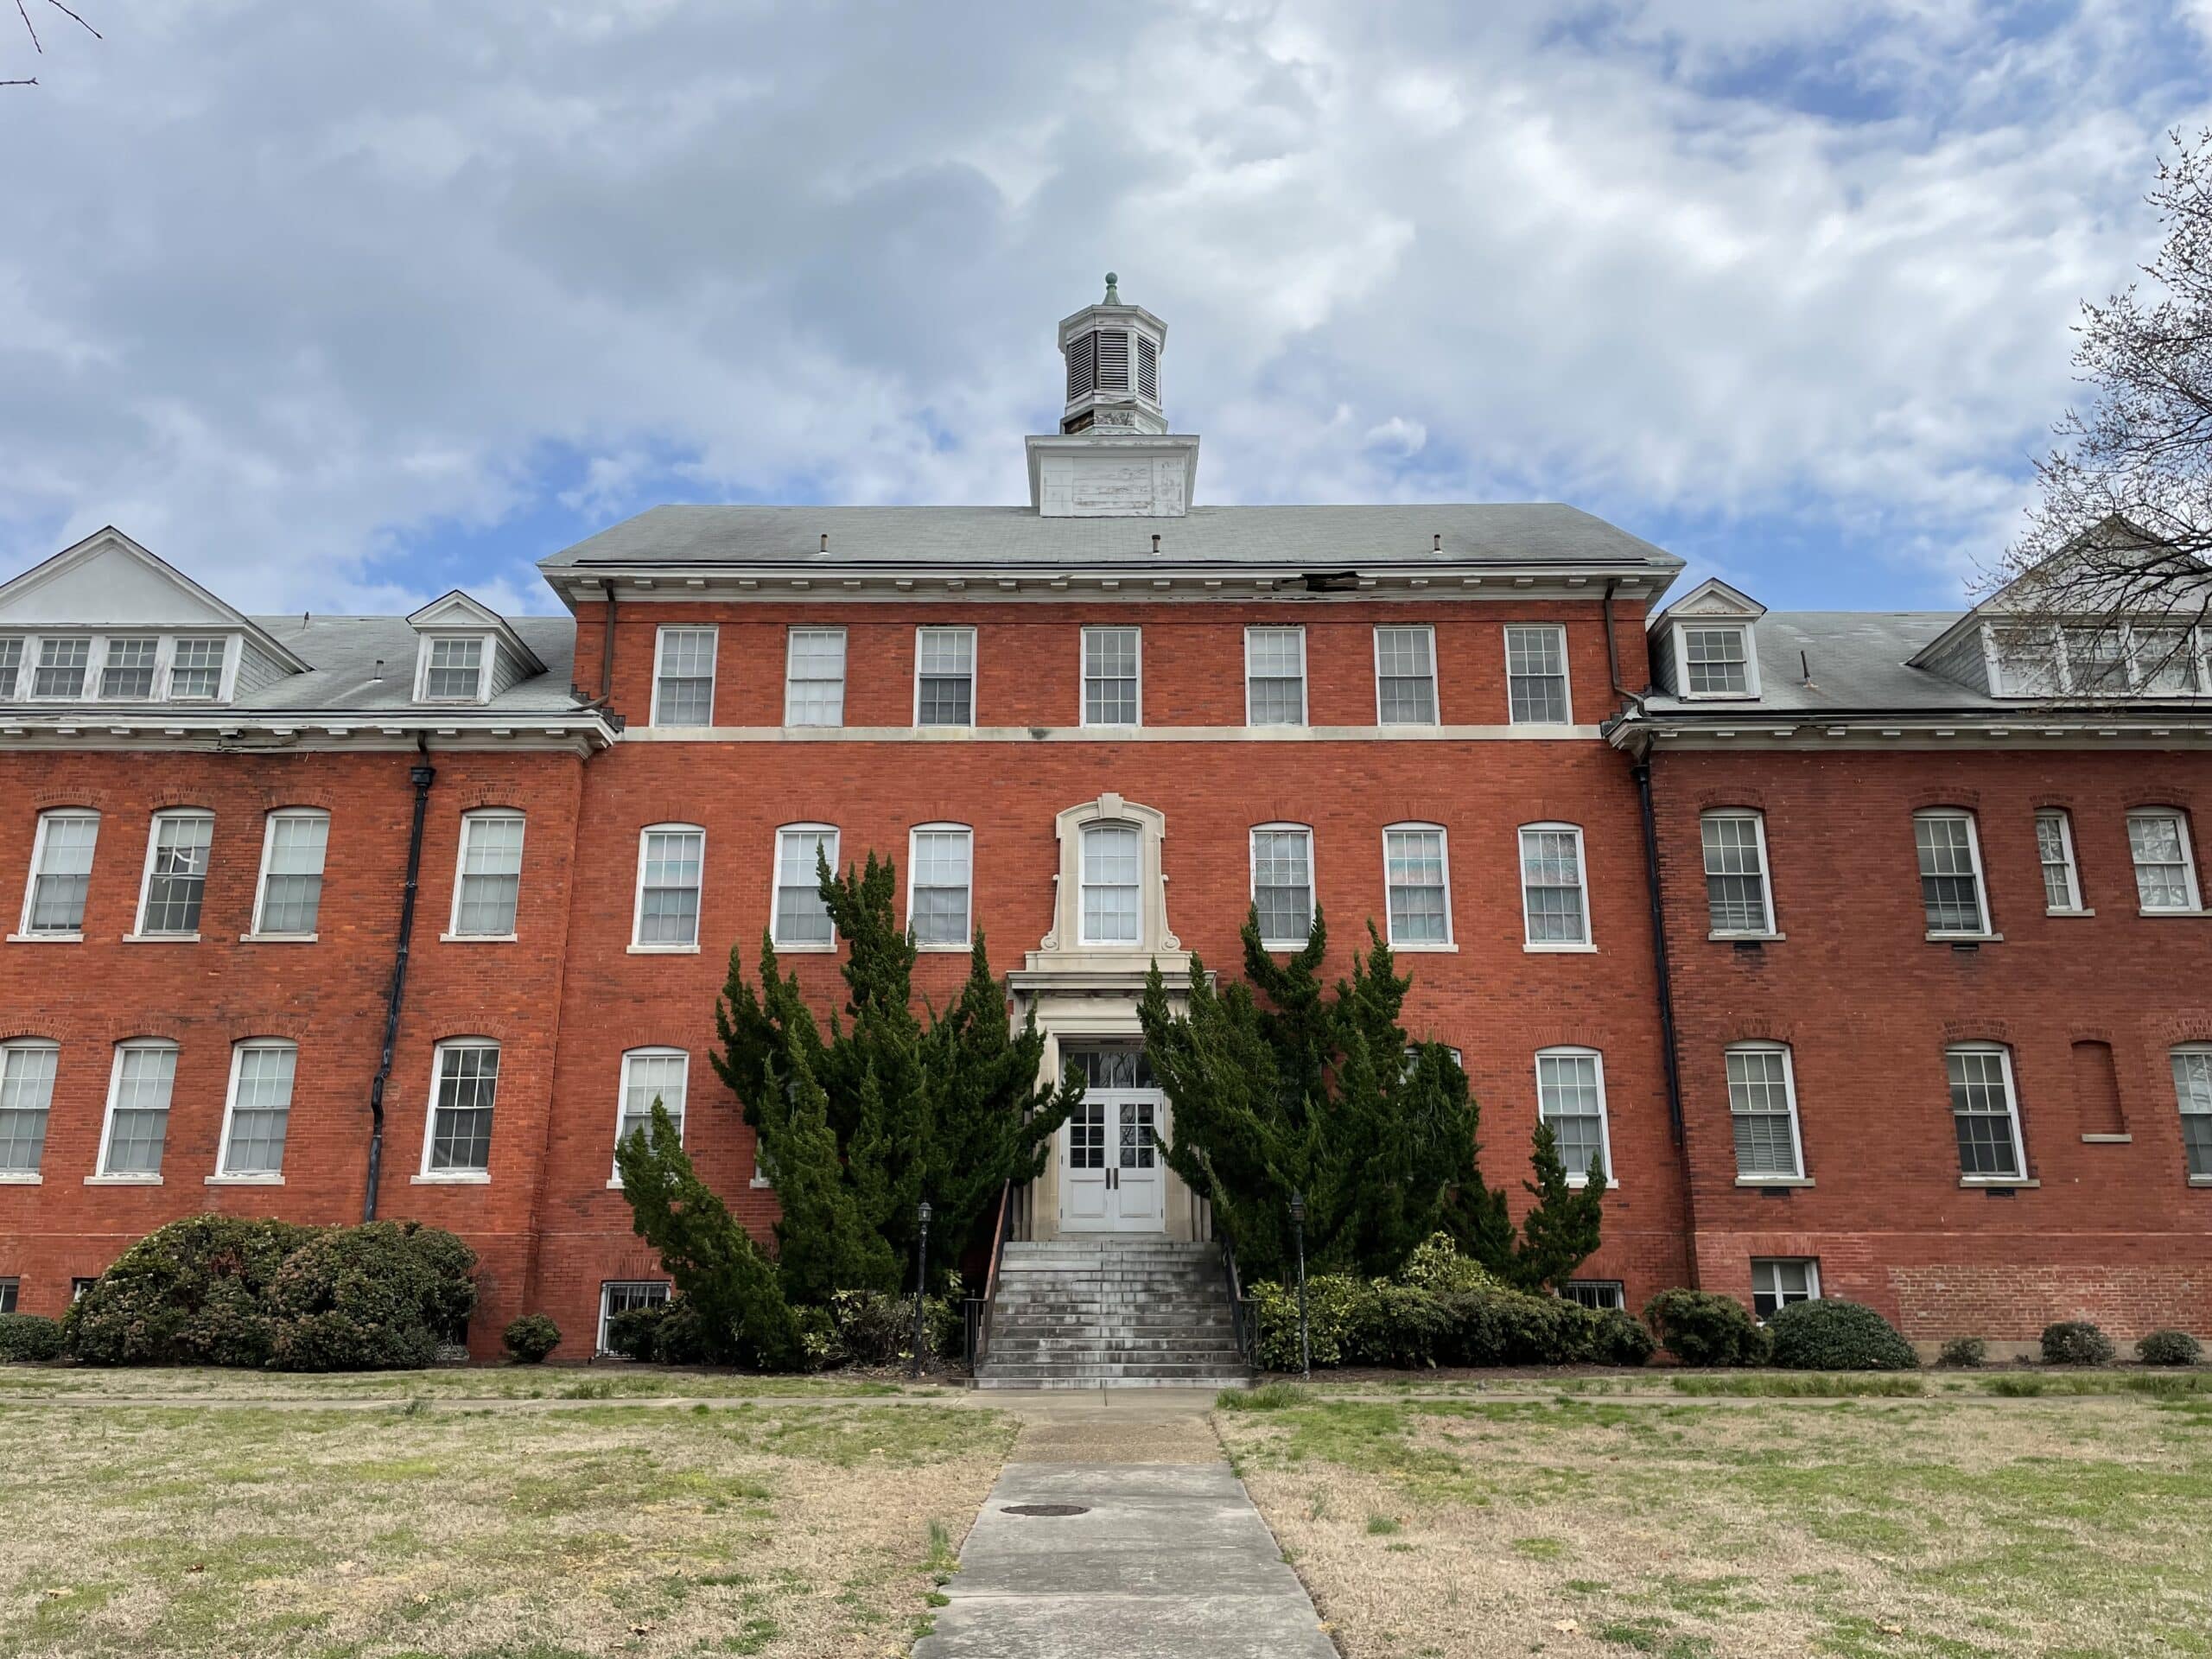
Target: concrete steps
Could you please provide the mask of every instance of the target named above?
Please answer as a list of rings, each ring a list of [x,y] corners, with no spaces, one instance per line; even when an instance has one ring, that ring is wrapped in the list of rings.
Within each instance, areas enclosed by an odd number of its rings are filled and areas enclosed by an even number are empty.
[[[1116,1237],[1006,1245],[992,1314],[990,1344],[976,1381],[982,1389],[1065,1389],[1243,1386],[1250,1380],[1238,1353],[1219,1254],[1213,1244],[1178,1243],[1158,1238]]]

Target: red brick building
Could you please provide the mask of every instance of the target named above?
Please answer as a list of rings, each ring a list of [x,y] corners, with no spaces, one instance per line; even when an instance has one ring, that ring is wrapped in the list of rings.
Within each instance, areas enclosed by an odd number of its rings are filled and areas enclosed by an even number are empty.
[[[49,1313],[151,1225],[208,1208],[327,1222],[411,1214],[455,1229],[484,1255],[478,1351],[518,1312],[549,1311],[573,1338],[662,1279],[612,1178],[620,1125],[658,1095],[679,1109],[701,1169],[763,1229],[774,1202],[708,1053],[730,949],[751,963],[765,930],[829,1005],[840,989],[812,856],[896,858],[932,996],[958,983],[971,925],[1050,1036],[1049,1064],[1083,1055],[1101,1087],[1021,1209],[1025,1235],[1205,1235],[1205,1209],[1154,1159],[1145,1134],[1173,1114],[1133,1064],[1135,993],[1147,963],[1233,966],[1247,904],[1288,944],[1319,904],[1347,954],[1373,917],[1414,975],[1409,1026],[1459,1048],[1481,1103],[1490,1178],[1516,1192],[1540,1110],[1578,1166],[1601,1152],[1616,1186],[1581,1295],[1640,1301],[1668,1284],[1872,1300],[1915,1335],[2027,1336],[2050,1318],[2085,1312],[2119,1331],[2211,1325],[2212,1020],[2194,986],[2209,949],[2189,829],[2203,773],[2200,679],[2069,712],[2065,686],[2008,697],[1985,617],[1776,616],[1715,583],[1654,617],[1679,560],[1566,506],[1210,507],[1192,505],[1198,440],[1167,431],[1158,394],[1165,326],[1110,294],[1061,325],[1070,382],[1062,431],[1031,440],[1029,508],[661,507],[543,562],[570,617],[502,619],[457,593],[408,618],[247,618],[111,531],[0,587],[0,758],[16,816],[0,818],[0,888],[22,882],[21,920],[0,950],[0,1300]],[[2044,853],[2062,811],[2069,907]]]

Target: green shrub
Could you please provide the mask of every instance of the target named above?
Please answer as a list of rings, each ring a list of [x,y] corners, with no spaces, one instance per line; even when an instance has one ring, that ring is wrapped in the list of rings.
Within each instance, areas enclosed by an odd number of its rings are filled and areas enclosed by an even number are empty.
[[[1773,1365],[1797,1370],[1907,1370],[1917,1368],[1917,1357],[1911,1347],[1875,1309],[1846,1300],[1824,1298],[1791,1304],[1781,1309],[1768,1320]]]
[[[2196,1338],[2179,1330],[2160,1330],[2151,1332],[2139,1340],[2136,1347],[2138,1358],[2145,1364],[2185,1366],[2202,1363],[2203,1348]]]
[[[1656,1346],[1653,1335],[1644,1325],[1623,1309],[1609,1309],[1596,1312],[1590,1360],[1597,1363],[1638,1368],[1648,1363]]]
[[[2084,1320],[2056,1322],[2045,1327],[2041,1335],[2041,1354],[2045,1363],[2100,1365],[2110,1363],[2116,1355],[2113,1341],[2094,1323]]]
[[[1365,1322],[1364,1305],[1372,1296],[1372,1285],[1348,1275],[1327,1274],[1309,1277],[1306,1287],[1312,1359],[1316,1367],[1357,1363],[1355,1335]],[[1297,1287],[1264,1281],[1249,1287],[1258,1326],[1258,1360],[1262,1370],[1284,1372],[1299,1370],[1300,1363]]]
[[[1441,1352],[1446,1363],[1456,1363],[1447,1354],[1457,1321],[1451,1303],[1459,1298],[1446,1298],[1414,1286],[1376,1281],[1354,1300],[1350,1336],[1350,1351],[1357,1363],[1403,1369],[1418,1369],[1435,1365]]]
[[[868,1291],[833,1292],[827,1306],[827,1323],[807,1319],[815,1310],[800,1310],[804,1334],[808,1325],[820,1324],[827,1342],[819,1354],[814,1354],[817,1340],[807,1341],[810,1355],[819,1366],[848,1363],[874,1366],[905,1365],[913,1358],[913,1303],[912,1294],[896,1295]],[[925,1333],[930,1357],[944,1357],[960,1353],[964,1343],[963,1316],[958,1299],[949,1295],[925,1296],[924,1305]]]
[[[1747,1366],[1765,1363],[1770,1354],[1771,1338],[1740,1301],[1730,1296],[1677,1287],[1660,1293],[1647,1302],[1643,1317],[1657,1342],[1686,1366]]]
[[[614,1314],[607,1320],[607,1340],[609,1351],[639,1361],[675,1365],[701,1364],[709,1362],[708,1347],[693,1304],[679,1295],[666,1302],[639,1306]]]
[[[170,1223],[140,1239],[124,1253],[63,1317],[64,1343],[79,1359],[92,1364],[260,1366],[268,1361],[273,1338],[264,1298],[285,1257],[315,1230],[276,1220],[204,1215]]]
[[[1945,1367],[1971,1369],[1981,1367],[1986,1360],[1987,1344],[1982,1338],[1970,1336],[1951,1338],[1943,1344],[1939,1355],[1939,1363]]]
[[[1650,1333],[1624,1312],[1592,1310],[1564,1299],[1510,1289],[1477,1266],[1472,1274],[1457,1274],[1431,1262],[1422,1274],[1433,1288],[1388,1280],[1362,1281],[1345,1275],[1315,1275],[1307,1284],[1313,1364],[1319,1368],[1355,1363],[1414,1369],[1429,1366],[1533,1366],[1587,1363],[1640,1366],[1654,1351]],[[1250,1287],[1258,1327],[1260,1367],[1286,1373],[1300,1367],[1296,1288],[1265,1282]]]
[[[1439,1231],[1414,1249],[1394,1277],[1396,1282],[1435,1294],[1486,1291],[1503,1288],[1503,1281],[1472,1258],[1461,1255],[1451,1236]]]
[[[276,1370],[306,1371],[413,1369],[429,1365],[446,1333],[466,1319],[474,1303],[474,1287],[466,1274],[476,1258],[450,1234],[415,1223],[381,1222],[318,1230],[287,1255],[265,1298],[273,1321],[269,1366]]]
[[[34,1363],[50,1361],[60,1357],[64,1349],[62,1324],[57,1319],[33,1314],[0,1313],[0,1363]]]
[[[543,1313],[520,1316],[508,1324],[503,1333],[503,1344],[517,1363],[539,1364],[559,1346],[563,1337],[556,1322]]]

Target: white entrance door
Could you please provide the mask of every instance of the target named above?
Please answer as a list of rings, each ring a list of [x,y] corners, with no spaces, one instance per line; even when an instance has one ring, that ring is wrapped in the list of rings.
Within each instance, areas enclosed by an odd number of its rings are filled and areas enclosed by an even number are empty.
[[[1165,1096],[1157,1089],[1090,1089],[1063,1131],[1062,1227],[1070,1231],[1158,1232],[1164,1227],[1164,1182],[1156,1133]]]

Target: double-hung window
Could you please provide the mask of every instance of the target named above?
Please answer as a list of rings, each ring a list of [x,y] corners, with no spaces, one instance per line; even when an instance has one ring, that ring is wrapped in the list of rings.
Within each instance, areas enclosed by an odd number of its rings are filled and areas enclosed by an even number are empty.
[[[428,1179],[480,1179],[486,1176],[501,1052],[495,1041],[465,1038],[440,1044],[435,1052],[433,1086],[425,1139],[422,1175]]]
[[[32,696],[40,699],[70,700],[83,696],[91,658],[91,640],[86,637],[42,637],[40,653],[33,677]]]
[[[58,1046],[48,1040],[25,1039],[0,1046],[0,1181],[29,1179],[40,1175],[59,1056]]]
[[[1396,947],[1442,947],[1452,944],[1446,832],[1440,825],[1401,823],[1384,830],[1388,942]]]
[[[846,661],[846,631],[839,627],[792,627],[788,631],[785,719],[785,727],[841,727],[843,722]]]
[[[1090,824],[1083,830],[1080,844],[1080,940],[1083,944],[1135,944],[1140,938],[1140,898],[1142,834],[1135,825],[1116,822]]]
[[[2187,1174],[2192,1182],[2212,1183],[2212,1046],[2188,1045],[2173,1049],[2169,1058],[2179,1113]]]
[[[1141,723],[1141,636],[1139,628],[1122,626],[1084,627],[1081,633],[1083,695],[1082,723],[1087,727],[1135,727]]]
[[[681,1049],[656,1047],[632,1050],[623,1057],[617,1129],[617,1145],[633,1136],[649,1134],[653,1105],[659,1103],[671,1119],[680,1141],[683,1133],[688,1090],[688,1053]],[[611,1180],[620,1183],[619,1166]]]
[[[1297,626],[1255,626],[1245,630],[1245,645],[1249,726],[1304,726],[1307,719],[1304,629]]]
[[[1789,1048],[1779,1044],[1760,1043],[1733,1046],[1724,1055],[1739,1180],[1801,1179],[1804,1173]]]
[[[112,1071],[99,1168],[101,1176],[127,1179],[159,1180],[179,1050],[174,1043],[161,1040],[128,1041],[118,1046]]]
[[[2025,1176],[2017,1101],[2009,1051],[1999,1045],[1958,1045],[1945,1050],[1948,1077],[1962,1178],[1968,1179],[2018,1180]]]
[[[2179,810],[2169,808],[2148,808],[2129,812],[2127,829],[2141,912],[2154,914],[2193,913],[2200,908],[2198,887],[2186,818]]]
[[[1753,1258],[1751,1263],[1754,1313],[1764,1321],[1789,1304],[1819,1299],[1820,1290],[1817,1260],[1809,1258]]]
[[[74,938],[80,937],[99,823],[97,811],[63,809],[41,814],[39,821],[21,930],[27,936]]]
[[[1706,813],[1701,819],[1702,849],[1708,897],[1710,931],[1718,935],[1770,936],[1776,931],[1768,871],[1762,814],[1751,810],[1732,810]]]
[[[253,930],[256,936],[302,938],[314,935],[317,927],[329,828],[328,813],[318,810],[285,809],[268,814]]]
[[[641,831],[633,944],[635,949],[689,951],[697,947],[703,860],[704,830],[692,824],[652,825]]]
[[[211,700],[219,696],[226,652],[226,641],[221,639],[185,637],[175,640],[169,673],[169,696],[175,700]]]
[[[269,1179],[281,1175],[297,1058],[296,1046],[288,1041],[257,1039],[236,1045],[219,1164],[222,1177]]]
[[[14,701],[18,697],[25,643],[24,637],[18,635],[0,636],[0,701]]]
[[[713,725],[717,630],[710,626],[664,626],[658,629],[654,691],[650,723],[655,727],[704,728]]]
[[[1586,1185],[1595,1170],[1602,1169],[1609,1185],[1616,1184],[1611,1154],[1601,1054],[1593,1049],[1560,1047],[1540,1051],[1535,1058],[1540,1119],[1553,1128],[1557,1150],[1571,1185]]]
[[[140,910],[135,933],[140,937],[194,937],[198,932],[210,860],[214,819],[211,814],[196,810],[158,812],[154,816]]]
[[[1569,823],[1543,823],[1523,826],[1519,832],[1526,949],[1533,950],[1589,950],[1590,931],[1586,890],[1581,829]]]
[[[1504,630],[1510,723],[1564,724],[1572,721],[1565,630],[1556,624],[1510,624]]]
[[[149,700],[154,696],[159,640],[155,637],[111,637],[106,639],[99,695],[102,700],[136,701]]]
[[[917,632],[916,726],[926,727],[969,727],[975,723],[976,630],[969,627],[922,627]]]
[[[972,836],[967,826],[939,823],[918,826],[910,836],[908,924],[918,948],[966,950],[971,943]]]
[[[1374,630],[1379,725],[1434,725],[1439,721],[1433,628],[1427,626],[1379,626]]]
[[[772,942],[779,947],[829,948],[835,945],[835,928],[820,889],[819,864],[825,860],[834,874],[838,861],[839,831],[827,825],[794,825],[778,832],[774,906],[771,928]]]
[[[1252,903],[1256,912],[1262,942],[1271,948],[1304,949],[1313,928],[1313,886],[1312,830],[1300,825],[1272,824],[1255,827],[1250,836]]]
[[[1696,625],[1686,623],[1681,626],[1682,684],[1686,696],[1719,697],[1750,696],[1752,690],[1749,664],[1748,630],[1744,625]]]
[[[474,702],[481,699],[485,670],[486,642],[482,638],[435,638],[429,639],[424,661],[422,699],[427,702]]]
[[[512,938],[516,933],[524,828],[524,815],[503,810],[465,813],[461,821],[461,836],[451,934],[456,938]]]
[[[2036,813],[2035,825],[2038,857],[2048,912],[2055,914],[2078,913],[2084,908],[2069,813],[2061,809],[2047,809]]]
[[[1916,813],[1914,828],[1927,931],[1932,934],[1981,937],[1991,933],[1974,817],[1965,810],[1945,809]]]

